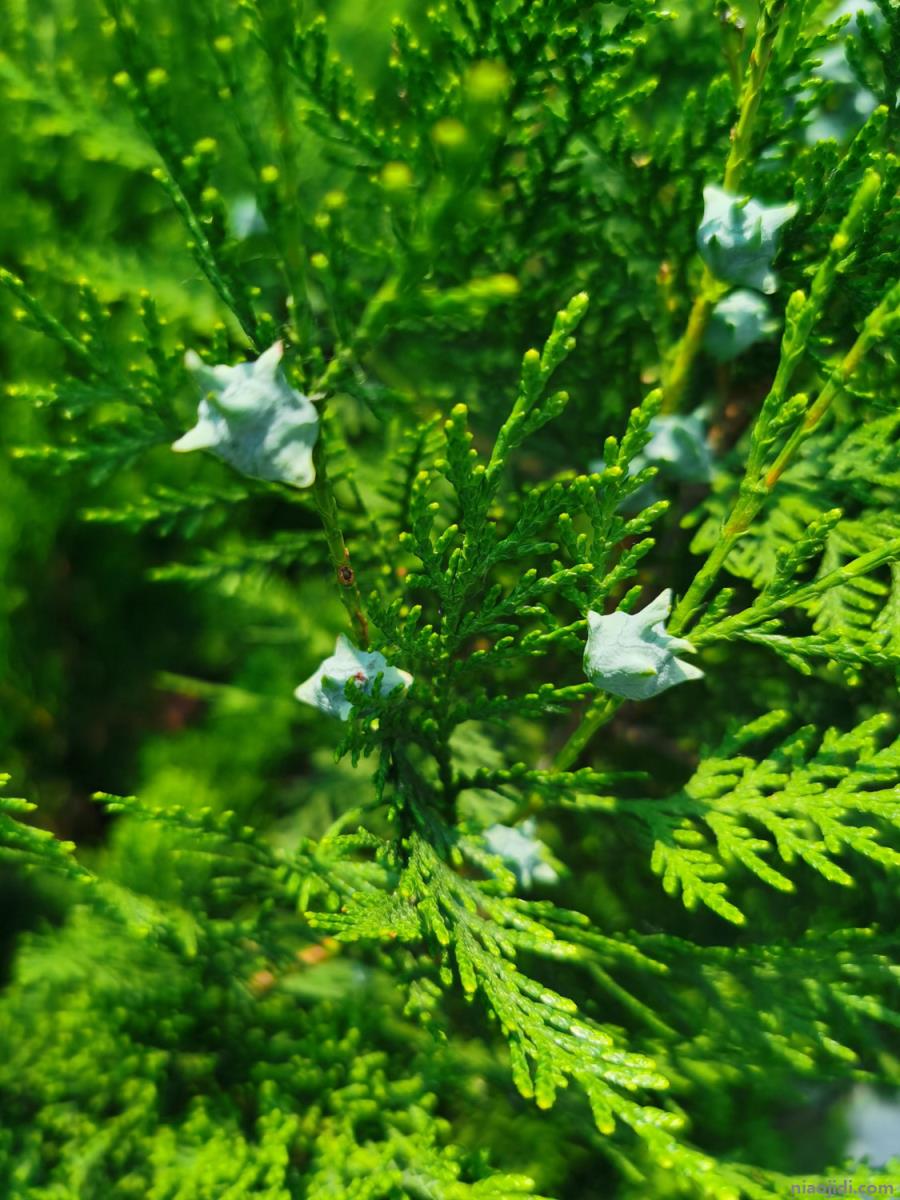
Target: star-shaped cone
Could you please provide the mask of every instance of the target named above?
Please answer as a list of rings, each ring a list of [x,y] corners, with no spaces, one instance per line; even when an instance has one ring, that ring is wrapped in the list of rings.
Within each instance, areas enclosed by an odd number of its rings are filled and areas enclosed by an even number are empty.
[[[485,830],[482,836],[490,852],[503,860],[512,870],[520,884],[528,890],[534,882],[551,884],[557,881],[558,875],[553,866],[543,858],[544,845],[535,835],[537,822],[529,818],[518,827],[496,824]]]
[[[648,429],[651,436],[642,451],[634,456],[628,467],[628,475],[635,475],[649,465],[657,466],[659,478],[646,483],[632,492],[619,504],[619,511],[626,513],[636,512],[664,498],[657,482],[666,481],[673,483],[709,483],[712,477],[713,461],[706,435],[706,425],[702,410],[686,415],[660,415],[651,419]],[[600,473],[606,466],[604,459],[596,459],[588,463],[590,471]]]
[[[745,286],[767,293],[775,292],[777,280],[770,266],[777,250],[778,234],[781,227],[797,213],[796,205],[767,206],[752,198],[736,196],[714,185],[708,185],[704,190],[705,210],[697,235],[697,244],[701,257],[715,276],[722,281]]]
[[[337,638],[335,653],[324,660],[314,674],[296,688],[294,695],[300,701],[313,706],[327,714],[347,721],[353,704],[344,696],[346,683],[351,680],[365,692],[371,694],[376,677],[381,676],[380,692],[383,697],[402,687],[404,691],[413,683],[413,676],[407,672],[389,665],[382,654],[376,651],[369,652],[358,649],[342,634]]]
[[[618,612],[605,616],[592,611],[587,614],[589,633],[584,656],[584,670],[591,683],[599,689],[627,699],[640,700],[648,699],[680,683],[701,678],[704,674],[699,668],[676,657],[676,652],[691,652],[695,649],[687,640],[671,636],[665,631],[664,622],[671,610],[672,590],[667,589],[641,611],[633,614]]]
[[[650,420],[647,431],[652,435],[643,450],[633,459],[629,467],[629,474],[635,474],[647,465],[657,465],[664,477],[680,482],[691,483],[709,482],[711,475],[712,462],[703,419],[698,412],[685,415],[659,415]]]
[[[719,361],[727,361],[735,358],[752,345],[768,337],[778,330],[778,322],[773,316],[766,299],[757,292],[747,289],[737,289],[716,305],[705,338],[706,347]]]
[[[319,432],[319,415],[312,401],[289,385],[280,364],[283,352],[282,342],[276,342],[254,362],[208,366],[191,350],[185,357],[186,365],[201,386],[204,396],[199,405],[197,423],[172,445],[177,452],[207,450],[243,474],[254,478],[308,488],[314,481],[313,451]]]

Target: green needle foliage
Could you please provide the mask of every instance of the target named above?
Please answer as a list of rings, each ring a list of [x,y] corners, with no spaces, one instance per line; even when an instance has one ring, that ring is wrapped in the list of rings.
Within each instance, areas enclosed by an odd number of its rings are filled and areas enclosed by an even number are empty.
[[[771,1199],[847,1171],[840,1136],[816,1133],[813,1160],[790,1126],[861,1081],[900,1087],[895,902],[900,869],[900,746],[891,730],[900,660],[898,3],[870,0],[851,21],[817,0],[736,5],[442,0],[429,7],[291,0],[10,0],[0,67],[0,111],[9,142],[0,235],[10,510],[0,530],[0,563],[16,597],[31,587],[41,600],[0,610],[0,653],[10,670],[0,731],[16,787],[42,803],[0,798],[0,868],[10,897],[0,1008],[0,1193],[14,1200],[370,1200],[607,1195]],[[769,298],[743,307],[761,322],[728,362],[706,342],[720,301],[763,278]],[[589,629],[622,631],[588,681],[582,666]],[[639,614],[666,592],[675,605],[653,628]],[[856,1186],[890,1180],[890,1167],[855,1166]],[[665,656],[687,650],[697,671],[664,673]],[[45,598],[73,579],[63,622]],[[45,558],[56,541],[66,569],[54,578]]]

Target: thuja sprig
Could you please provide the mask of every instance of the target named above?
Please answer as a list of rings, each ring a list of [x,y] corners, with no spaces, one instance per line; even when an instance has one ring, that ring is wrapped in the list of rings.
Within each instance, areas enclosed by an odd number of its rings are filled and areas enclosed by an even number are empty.
[[[879,304],[866,317],[859,335],[851,348],[832,372],[815,402],[811,404],[802,421],[794,430],[765,477],[766,488],[772,489],[793,460],[800,446],[817,428],[837,398],[844,390],[870,348],[897,325],[897,313],[900,308],[900,282],[889,290]]]
[[[91,880],[90,873],[78,863],[73,854],[75,848],[73,843],[59,840],[47,830],[24,823],[23,818],[35,810],[36,805],[22,799],[0,795],[0,860],[13,862],[29,869],[41,866],[82,882]],[[5,789],[10,777],[6,774],[0,774],[0,793]]]
[[[104,364],[91,351],[87,334],[77,337],[51,313],[44,306],[27,288],[22,279],[5,268],[0,268],[0,287],[4,287],[19,304],[13,315],[18,320],[31,325],[35,330],[56,341],[93,374],[104,375]]]
[[[730,639],[772,620],[789,608],[802,607],[834,588],[871,573],[900,556],[900,538],[894,538],[875,549],[848,562],[804,586],[784,592],[778,588],[764,590],[755,602],[743,611],[706,626],[696,634],[691,639],[698,645],[722,639]]]
[[[306,259],[303,250],[306,231],[302,210],[297,199],[300,191],[296,176],[296,148],[290,133],[291,123],[285,112],[283,65],[278,52],[279,40],[264,27],[262,12],[255,6],[248,6],[261,33],[259,40],[273,63],[272,90],[277,111],[278,157],[283,169],[276,164],[258,123],[252,119],[254,110],[241,61],[251,48],[237,45],[230,34],[223,32],[212,39],[211,47],[222,84],[219,93],[237,130],[253,173],[254,195],[278,249],[278,264],[282,269],[290,299],[290,316],[303,347],[311,340],[313,328],[309,306]],[[279,41],[284,52],[284,38]]]
[[[510,455],[524,440],[561,412],[568,400],[567,392],[545,394],[550,378],[575,347],[574,332],[587,310],[588,297],[581,293],[559,312],[542,351],[531,349],[524,356],[518,392],[510,414],[500,430],[487,465],[480,462],[468,424],[468,410],[463,404],[455,405],[444,425],[445,457],[435,460],[433,472],[424,468],[412,482],[409,502],[410,528],[400,536],[400,546],[412,549],[422,563],[422,573],[442,600],[442,636],[450,649],[458,643],[465,602],[497,564],[523,554],[531,541],[532,552],[553,547],[541,540],[534,544],[534,535],[554,513],[561,512],[563,491],[559,486],[546,492],[537,492],[526,502],[512,531],[503,539],[489,516]],[[457,520],[447,525],[437,538],[431,536],[440,505],[432,498],[434,471],[442,474],[454,489],[458,511]]]
[[[363,649],[369,646],[369,628],[356,576],[341,528],[337,502],[327,471],[326,434],[324,425],[314,449],[313,457],[316,473],[313,489],[313,494],[322,522],[323,529],[335,578],[338,585],[340,597]]]
[[[752,432],[748,463],[735,504],[723,524],[721,536],[673,614],[672,627],[676,633],[684,629],[712,586],[736,542],[746,532],[797,451],[798,447],[818,426],[837,395],[891,319],[900,299],[900,285],[894,285],[867,318],[851,350],[845,355],[812,405],[804,394],[787,398],[791,379],[807,349],[811,333],[823,310],[835,283],[841,265],[876,201],[881,184],[878,174],[871,170],[865,177],[838,232],[834,235],[827,255],[817,271],[808,297],[796,291],[789,302],[779,368]],[[791,427],[792,431],[771,466],[766,466],[774,447]]]
[[[755,39],[744,74],[737,122],[734,128],[723,179],[725,192],[735,195],[739,194],[745,168],[751,157],[753,133],[767,74],[775,52],[779,29],[788,6],[785,0],[762,0]],[[708,265],[704,265],[697,293],[690,312],[684,334],[671,353],[670,364],[664,376],[664,411],[676,412],[681,405],[694,361],[701,347],[715,305],[727,291],[727,285],[718,280]]]
[[[758,19],[754,45],[751,50],[743,81],[737,123],[733,131],[730,149],[724,172],[724,188],[735,195],[741,187],[744,171],[752,156],[754,127],[762,98],[767,73],[772,61],[781,24],[789,8],[787,0],[763,0]]]
[[[789,389],[791,381],[808,348],[811,335],[824,313],[841,271],[876,206],[882,181],[876,171],[870,169],[865,174],[840,227],[831,240],[827,254],[815,273],[808,295],[800,291],[793,293],[788,302],[779,361],[775,377],[752,432],[747,474],[750,479],[757,474],[774,439],[791,419],[785,410],[790,401]],[[859,354],[852,358],[854,370],[860,359]]]
[[[259,350],[272,339],[274,331],[269,323],[259,317],[254,306],[252,292],[235,263],[230,239],[225,224],[221,196],[210,184],[210,170],[217,148],[214,139],[202,139],[190,149],[182,145],[171,114],[168,92],[171,83],[167,71],[149,58],[148,47],[139,35],[136,17],[121,0],[110,0],[107,6],[121,57],[127,68],[117,73],[113,82],[127,98],[136,119],[158,154],[163,165],[153,168],[152,175],[166,192],[173,206],[181,217],[189,234],[189,249],[203,272],[226,306],[235,316],[253,348]]]
[[[572,336],[586,313],[589,299],[586,293],[579,293],[557,314],[552,331],[541,353],[534,349],[528,350],[523,358],[520,387],[510,415],[499,431],[486,472],[486,480],[489,490],[496,487],[497,478],[511,451],[521,444],[524,440],[562,412],[569,398],[567,393],[560,391],[545,397],[546,386],[554,372],[574,348],[575,342]]]
[[[657,389],[647,395],[641,405],[631,412],[624,436],[620,439],[609,437],[604,446],[605,471],[600,478],[604,486],[599,490],[596,504],[588,510],[593,525],[592,538],[585,535],[571,545],[571,549],[591,557],[597,582],[590,604],[599,608],[614,588],[622,585],[632,577],[641,558],[653,549],[654,538],[645,537],[627,549],[613,566],[612,555],[625,537],[645,533],[653,521],[664,514],[669,504],[665,501],[651,505],[631,521],[626,522],[619,511],[621,505],[653,476],[656,468],[648,467],[632,475],[628,469],[650,440],[650,424],[660,411],[663,401],[663,391]],[[589,703],[578,725],[554,757],[552,767],[553,772],[565,772],[577,762],[595,734],[609,722],[624,702],[623,698],[602,692]],[[540,796],[533,795],[526,806],[528,812],[541,806]],[[623,600],[623,606],[637,598],[630,592]]]

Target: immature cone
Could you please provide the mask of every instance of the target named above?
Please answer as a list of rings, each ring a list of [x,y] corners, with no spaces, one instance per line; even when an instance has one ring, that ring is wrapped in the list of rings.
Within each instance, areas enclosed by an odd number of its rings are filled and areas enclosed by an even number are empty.
[[[737,196],[711,184],[703,190],[705,205],[703,218],[697,233],[698,250],[705,263],[718,279],[769,293],[776,291],[777,280],[770,266],[777,250],[778,233],[782,225],[793,218],[797,211],[796,205],[767,206],[752,198]]]
[[[294,694],[297,699],[341,720],[348,720],[353,704],[344,695],[346,684],[351,680],[366,693],[371,693],[376,677],[381,676],[381,695],[387,695],[399,688],[405,690],[413,683],[413,676],[407,672],[389,665],[381,653],[360,650],[341,634],[337,640],[334,654],[322,662],[314,674],[296,688]]]
[[[657,465],[662,475],[675,481],[689,483],[706,483],[711,479],[712,464],[703,417],[698,412],[685,415],[665,414],[652,418],[647,427],[651,437],[641,452],[635,456],[629,466],[629,474],[633,475],[648,465]]]
[[[767,300],[757,292],[747,289],[737,289],[716,305],[706,334],[705,347],[719,361],[728,361],[735,358],[751,346],[775,333],[778,328],[778,322],[773,316]]]
[[[528,889],[535,883],[551,884],[557,881],[558,875],[552,865],[544,859],[544,845],[536,838],[536,822],[530,817],[518,826],[494,825],[485,830],[482,836],[489,850],[503,860],[512,870],[521,886]]]
[[[605,616],[592,611],[587,614],[589,634],[584,656],[584,669],[589,680],[599,689],[627,699],[639,700],[648,699],[680,683],[700,678],[704,675],[699,668],[676,657],[675,651],[692,652],[695,648],[686,640],[668,635],[663,624],[671,609],[672,589],[667,589],[641,611],[633,614],[618,612]]]
[[[308,488],[314,481],[313,451],[318,435],[319,415],[311,400],[290,386],[280,366],[283,350],[282,342],[276,342],[253,363],[207,366],[192,350],[187,353],[185,363],[205,393],[198,407],[198,423],[173,444],[172,449],[181,452],[205,449],[249,477]]]

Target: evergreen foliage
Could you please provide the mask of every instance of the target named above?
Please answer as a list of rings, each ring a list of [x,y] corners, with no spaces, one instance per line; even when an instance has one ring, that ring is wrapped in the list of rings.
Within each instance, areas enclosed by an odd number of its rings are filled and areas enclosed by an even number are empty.
[[[0,557],[12,598],[0,611],[0,649],[10,677],[0,729],[15,787],[41,803],[0,797],[0,869],[11,915],[0,932],[8,967],[0,997],[0,1194],[15,1200],[370,1200],[609,1195],[775,1200],[799,1183],[843,1174],[841,1139],[818,1137],[819,1159],[806,1159],[788,1130],[805,1096],[842,1095],[858,1080],[900,1087],[895,895],[900,869],[900,745],[893,730],[900,651],[898,148],[900,4],[877,0],[850,21],[819,0],[738,5],[440,0],[430,7],[278,0],[8,0],[8,40],[0,56],[0,112],[14,151],[0,169],[10,202],[0,220],[0,280],[8,402],[0,424],[12,447]],[[716,347],[714,312],[739,288],[761,329]],[[75,596],[61,623],[48,595],[69,572]],[[891,1180],[891,1169],[859,1164],[856,1184]],[[57,542],[65,572],[44,565]]]

